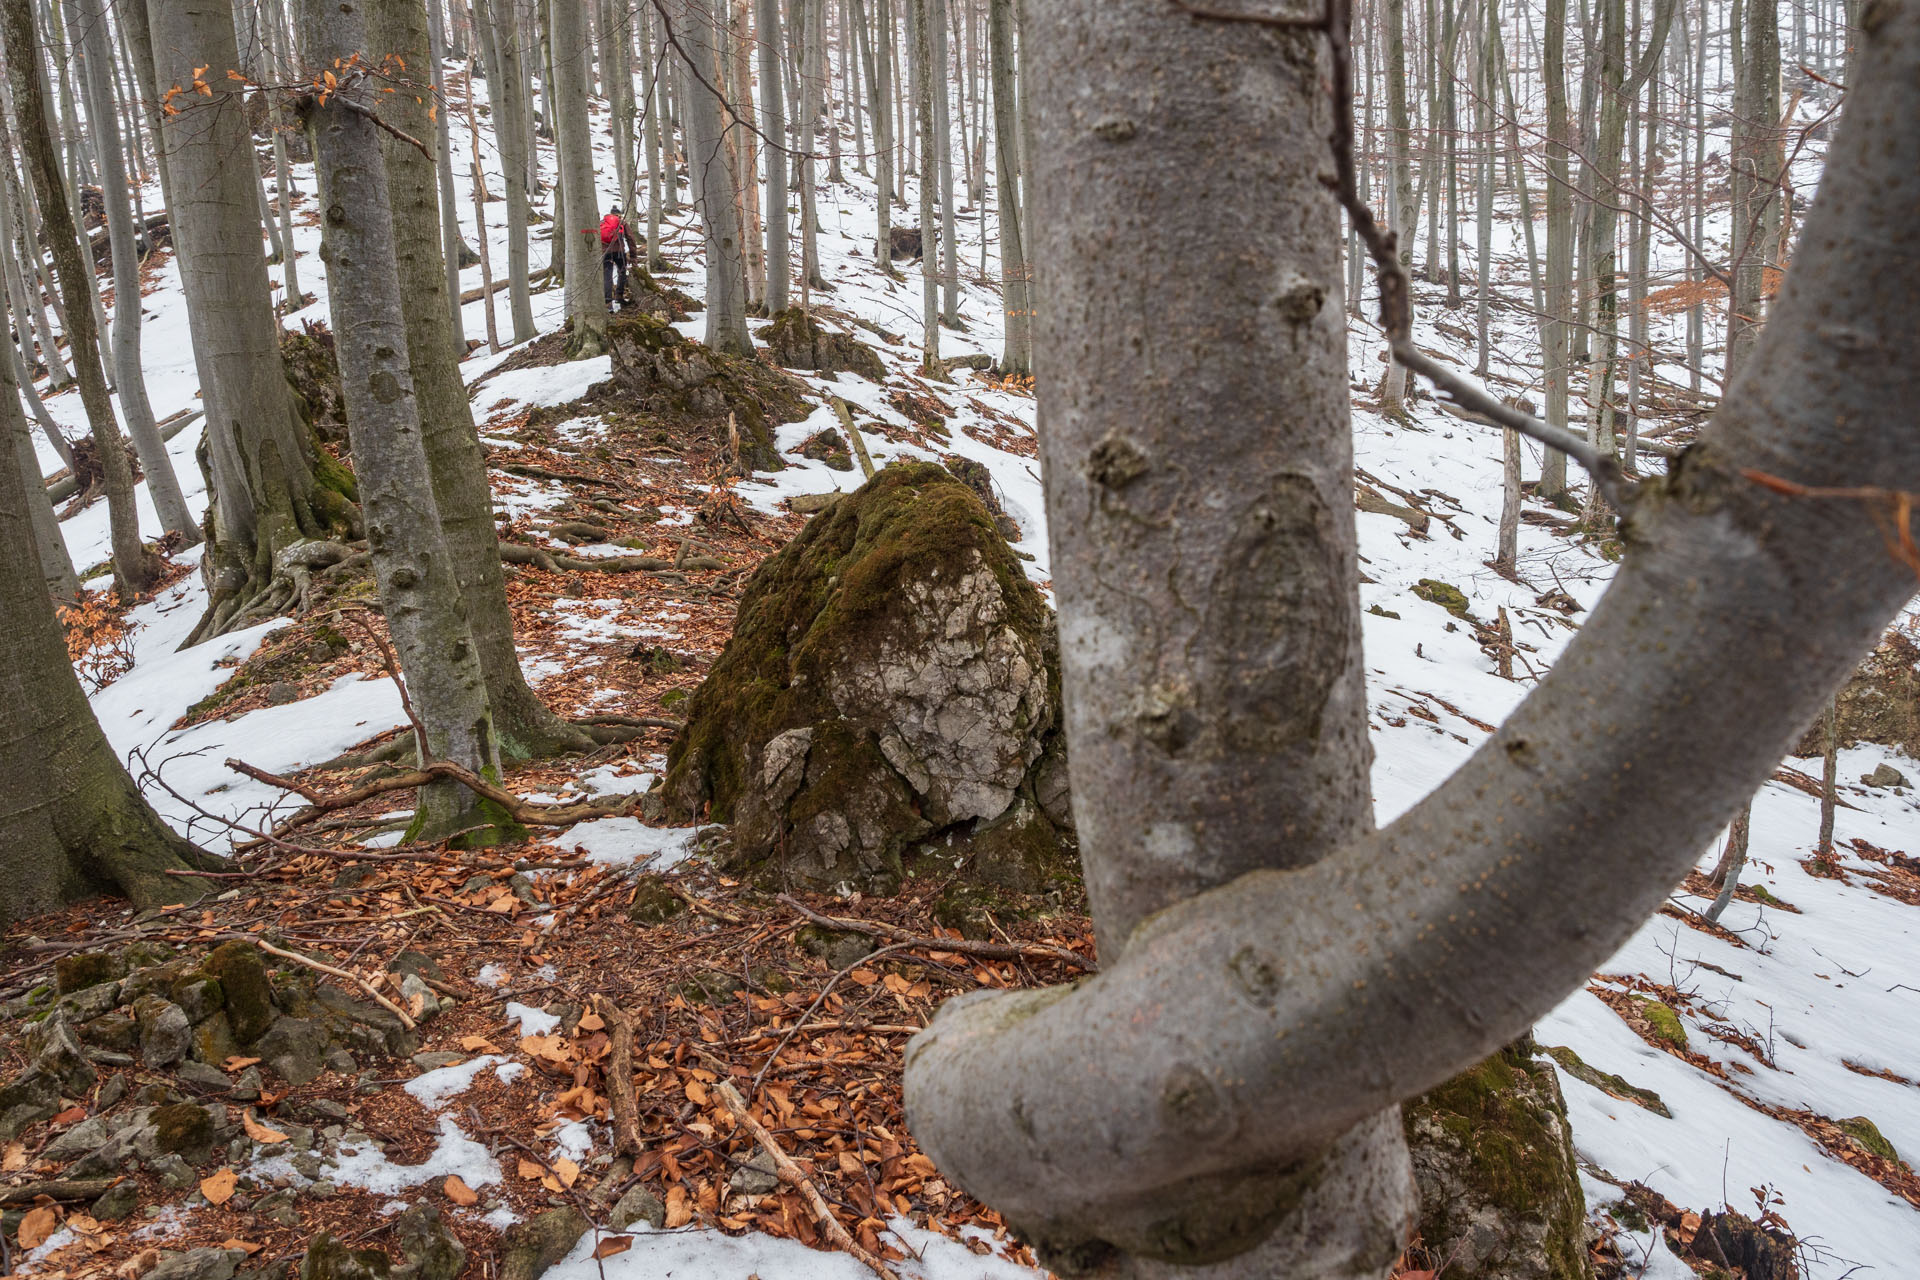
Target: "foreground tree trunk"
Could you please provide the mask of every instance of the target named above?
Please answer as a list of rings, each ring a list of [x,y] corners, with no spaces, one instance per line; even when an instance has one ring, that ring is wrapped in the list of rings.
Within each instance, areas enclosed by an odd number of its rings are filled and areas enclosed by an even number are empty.
[[[516,653],[485,461],[459,367],[459,339],[450,324],[440,238],[436,231],[436,162],[405,142],[382,137],[394,226],[394,250],[421,433],[441,528],[484,676],[497,739],[507,757],[525,758],[591,748],[591,738],[558,719],[528,687]],[[430,35],[427,12],[419,0],[382,0],[369,8],[369,45],[374,61],[397,55],[408,67],[423,66]],[[380,108],[389,122],[412,137],[425,139],[433,130],[426,103],[404,93],[391,96]]]
[[[366,526],[381,603],[425,740],[417,744],[421,760],[452,762],[484,776],[498,777],[497,751],[481,668],[439,520],[424,448],[397,270],[389,189],[367,80],[350,78],[322,103],[310,96],[301,103],[312,136],[321,192],[324,261],[353,452],[360,471]],[[311,63],[337,66],[368,47],[366,23],[359,8],[333,0],[302,0]],[[435,839],[491,825],[489,817],[464,788],[450,782],[422,788],[410,837]],[[436,297],[431,309],[445,316]]]
[[[1040,383],[1074,797],[1103,955],[1103,972],[1073,988],[973,996],[950,1003],[909,1048],[904,1095],[914,1134],[950,1179],[995,1208],[1063,1274],[1149,1275],[1246,1256],[1206,1275],[1384,1276],[1401,1248],[1407,1168],[1378,1130],[1380,1114],[1505,1046],[1579,985],[1644,922],[1913,595],[1916,569],[1895,532],[1920,481],[1920,437],[1904,426],[1920,393],[1920,366],[1890,357],[1920,322],[1920,257],[1899,253],[1920,195],[1920,6],[1882,6],[1861,37],[1861,69],[1775,316],[1710,428],[1670,474],[1624,493],[1626,561],[1612,587],[1551,673],[1455,775],[1386,830],[1367,833],[1365,745],[1352,611],[1352,508],[1344,485],[1336,307],[1337,229],[1315,175],[1329,166],[1311,35],[1193,25],[1156,0],[1061,0],[1035,11],[1036,192],[1047,277]],[[1155,347],[1157,358],[1212,363],[1207,377],[1144,377],[1137,344],[1203,316],[1220,343]],[[1148,227],[1162,232],[1166,253],[1130,253]],[[1249,154],[1268,166],[1265,182],[1246,180]],[[1174,603],[1164,566],[1182,567]],[[1127,304],[1154,296],[1153,318]]]
[[[10,553],[0,557],[0,627],[8,637],[8,661],[0,666],[0,875],[7,888],[0,896],[0,923],[45,912],[86,895],[120,891],[142,908],[193,899],[193,882],[168,875],[168,871],[217,866],[216,861],[170,830],[145,801],[102,732],[70,664],[63,634],[36,557],[22,553],[35,537],[29,513],[29,485],[38,485],[38,474],[23,473],[14,447],[0,447],[0,545]],[[0,445],[24,438],[26,429],[11,361],[0,360]]]
[[[91,264],[84,261],[59,165],[40,78],[35,72],[41,55],[29,0],[6,0],[0,8],[0,20],[24,163],[37,200],[66,311],[65,325],[81,395],[101,467],[107,499],[116,589],[128,601],[152,584],[161,566],[141,541],[131,468],[122,445],[106,381],[94,308],[98,301]]]

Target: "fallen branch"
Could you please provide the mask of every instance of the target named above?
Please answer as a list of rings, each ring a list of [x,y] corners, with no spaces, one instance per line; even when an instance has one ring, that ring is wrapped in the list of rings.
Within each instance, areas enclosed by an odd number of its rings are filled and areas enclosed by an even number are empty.
[[[836,1247],[859,1261],[884,1280],[898,1280],[896,1273],[881,1259],[868,1252],[857,1243],[835,1216],[810,1178],[787,1154],[770,1132],[752,1116],[745,1102],[730,1080],[723,1076],[714,1089],[722,1104],[737,1123],[746,1129],[773,1160],[777,1177],[800,1193],[819,1226]]]
[[[280,834],[313,821],[324,814],[347,808],[379,795],[422,787],[441,780],[457,781],[484,799],[496,802],[521,825],[554,827],[629,814],[635,802],[631,797],[613,805],[602,804],[550,805],[533,803],[490,783],[461,766],[444,762],[429,763],[411,771],[401,772],[330,797],[290,778],[276,775],[236,759],[226,760],[226,766],[255,780],[293,792],[308,800],[309,808],[294,815],[276,829]]]
[[[875,469],[861,433],[855,424],[850,409],[840,397],[831,397],[831,404],[850,438],[853,449],[866,478],[871,480],[875,473]]]
[[[813,911],[790,895],[780,894],[778,900],[817,925],[835,930],[861,933],[873,937],[887,939],[903,947],[936,950],[998,960],[1029,959],[1046,959],[1069,964],[1086,971],[1098,970],[1096,962],[1069,949],[1045,944],[1005,943],[983,942],[918,935],[896,926],[826,915]]]
[[[611,1048],[611,1056],[606,1071],[612,1113],[616,1155],[640,1156],[644,1146],[640,1129],[638,1105],[633,1082],[632,1046],[633,1030],[631,1023],[606,995],[596,995],[595,1009],[607,1026]]]
[[[108,1178],[40,1181],[0,1188],[0,1204],[31,1204],[42,1196],[57,1202],[92,1201],[124,1180],[121,1176]]]

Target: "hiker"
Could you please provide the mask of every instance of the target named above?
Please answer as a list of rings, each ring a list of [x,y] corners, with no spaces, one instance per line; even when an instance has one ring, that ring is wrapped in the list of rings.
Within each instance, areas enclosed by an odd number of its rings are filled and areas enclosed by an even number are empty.
[[[628,302],[628,254],[630,246],[636,250],[639,246],[623,218],[621,207],[615,203],[603,219],[600,228],[600,240],[603,252],[603,280],[606,302],[610,309],[617,299],[624,307]]]

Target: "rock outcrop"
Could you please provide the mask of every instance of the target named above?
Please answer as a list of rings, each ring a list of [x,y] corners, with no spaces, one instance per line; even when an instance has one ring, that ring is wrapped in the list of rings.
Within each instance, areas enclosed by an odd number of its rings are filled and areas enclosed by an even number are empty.
[[[737,434],[737,459],[744,470],[775,471],[783,466],[773,442],[772,427],[806,418],[807,410],[799,385],[781,372],[759,361],[721,354],[685,338],[662,318],[644,314],[614,318],[606,331],[611,352],[612,380],[594,390],[596,399],[616,398],[623,408],[660,418],[669,424],[724,438],[730,429]]]
[[[688,725],[671,752],[664,788],[668,807],[687,817],[732,823],[736,859],[770,867],[789,886],[887,891],[899,887],[910,859],[935,848],[970,863],[980,877],[1022,893],[1044,889],[1069,825],[1051,615],[977,497],[939,465],[909,464],[887,468],[860,490],[835,502],[757,572],[745,591],[732,641],[688,706]]]
[[[868,346],[847,335],[830,332],[803,310],[795,307],[776,314],[761,336],[770,358],[784,367],[829,373],[850,372],[878,383],[884,381],[885,371],[879,356]]]
[[[1420,1243],[1432,1266],[1462,1280],[1591,1280],[1593,1269],[1586,1242],[1588,1228],[1565,1104],[1553,1066],[1541,1057],[1529,1037],[1404,1106],[1403,1116],[1421,1202]]]

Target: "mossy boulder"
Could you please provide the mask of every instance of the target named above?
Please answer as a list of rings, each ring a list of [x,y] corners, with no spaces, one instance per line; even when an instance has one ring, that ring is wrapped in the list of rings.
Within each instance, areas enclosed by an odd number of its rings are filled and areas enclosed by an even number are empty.
[[[567,1254],[592,1225],[577,1207],[567,1206],[550,1210],[508,1228],[500,1242],[497,1275],[500,1280],[535,1280]],[[303,1273],[302,1280],[323,1280]]]
[[[1564,1101],[1552,1065],[1539,1059],[1530,1038],[1513,1045],[1403,1107],[1403,1116],[1421,1202],[1420,1238],[1430,1265],[1460,1280],[1591,1280],[1594,1271],[1586,1245],[1586,1214]]]
[[[1464,620],[1470,618],[1470,602],[1463,592],[1453,585],[1438,580],[1422,578],[1411,590],[1416,597],[1437,605],[1457,618]]]
[[[990,470],[981,462],[956,455],[949,455],[942,460],[951,473],[977,495],[994,519],[996,527],[1009,542],[1021,540],[1025,535],[1019,524],[1006,514],[999,500]]]
[[[800,385],[778,370],[757,360],[721,354],[686,338],[665,321],[645,314],[615,318],[607,327],[612,369],[611,391],[625,408],[657,417],[675,426],[726,440],[730,416],[738,437],[739,461],[745,469],[773,472],[783,467],[773,443],[772,428],[777,424],[802,420],[808,413]]]
[[[84,952],[57,958],[54,967],[56,992],[61,996],[123,978],[128,971],[125,959],[108,952]]]
[[[1859,1147],[1874,1156],[1897,1163],[1901,1160],[1897,1149],[1882,1133],[1874,1122],[1866,1116],[1857,1116],[1836,1121],[1837,1126]]]
[[[1569,1075],[1614,1097],[1626,1100],[1664,1118],[1672,1118],[1672,1113],[1657,1092],[1633,1085],[1617,1074],[1600,1071],[1583,1060],[1570,1048],[1559,1046],[1546,1047],[1545,1051]]]
[[[885,367],[872,348],[847,335],[829,332],[800,307],[794,307],[775,314],[761,337],[771,358],[783,366],[827,373],[850,372],[877,383],[885,380]]]
[[[216,1138],[214,1115],[204,1107],[189,1102],[156,1108],[148,1120],[154,1130],[152,1145],[157,1153],[178,1155],[190,1164],[199,1165],[209,1157]]]
[[[1038,765],[1058,747],[1058,676],[1048,610],[977,497],[942,467],[920,463],[892,466],[813,520],[795,540],[765,562],[745,589],[732,640],[688,705],[687,727],[673,745],[663,792],[670,810],[685,818],[732,823],[735,861],[767,867],[792,886],[889,892],[901,883],[904,856],[933,837],[965,839],[1033,796]],[[1051,824],[1039,836],[1058,858],[1061,835]]]
[[[670,284],[662,284],[646,267],[635,261],[629,265],[628,296],[630,301],[623,311],[645,314],[666,322],[684,320],[704,309],[697,299]]]
[[[251,1043],[267,1032],[276,1016],[266,969],[257,948],[246,942],[230,941],[217,948],[208,956],[204,966],[207,972],[218,979],[225,995],[225,1008],[234,1036],[243,1044]]]
[[[798,451],[801,457],[825,463],[829,468],[840,471],[852,471],[854,464],[850,446],[845,437],[836,429],[826,428],[809,437],[803,442]]]
[[[656,925],[664,923],[685,911],[687,905],[672,889],[664,876],[656,874],[643,874],[636,878],[633,898],[628,907],[628,918],[635,923],[643,925]]]
[[[1684,1050],[1689,1046],[1685,1025],[1674,1010],[1662,1002],[1649,998],[1641,1002],[1639,1013],[1656,1043],[1678,1050]]]

